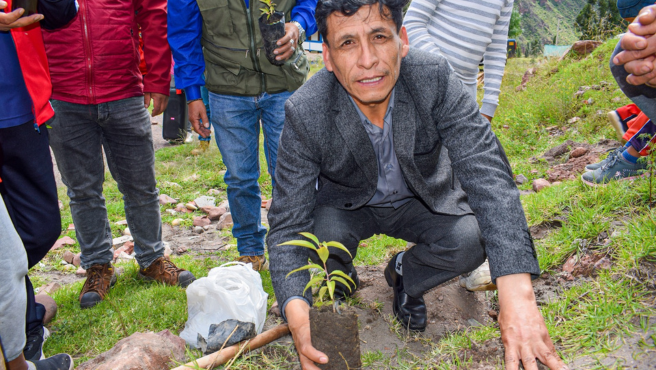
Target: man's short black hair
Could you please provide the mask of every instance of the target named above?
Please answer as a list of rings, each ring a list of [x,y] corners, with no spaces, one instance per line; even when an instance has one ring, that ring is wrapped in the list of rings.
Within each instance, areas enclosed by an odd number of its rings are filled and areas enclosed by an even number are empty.
[[[386,18],[393,20],[397,28],[397,32],[401,30],[403,19],[403,8],[409,0],[319,0],[316,9],[315,14],[318,30],[323,39],[327,43],[327,17],[334,12],[338,12],[346,16],[350,16],[356,13],[363,6],[371,5],[373,6],[377,4],[381,15]]]

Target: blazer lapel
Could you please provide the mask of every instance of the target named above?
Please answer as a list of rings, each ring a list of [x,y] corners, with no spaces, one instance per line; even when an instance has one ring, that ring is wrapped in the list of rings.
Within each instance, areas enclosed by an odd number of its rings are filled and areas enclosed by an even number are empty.
[[[393,136],[394,148],[401,166],[407,168],[412,162],[414,150],[416,129],[416,111],[409,92],[400,78],[395,85],[395,103],[392,115]]]
[[[369,181],[374,184],[377,184],[378,176],[378,165],[374,150],[368,135],[353,104],[344,88],[336,82],[333,93],[333,110],[335,111],[334,122],[342,136],[349,150]]]

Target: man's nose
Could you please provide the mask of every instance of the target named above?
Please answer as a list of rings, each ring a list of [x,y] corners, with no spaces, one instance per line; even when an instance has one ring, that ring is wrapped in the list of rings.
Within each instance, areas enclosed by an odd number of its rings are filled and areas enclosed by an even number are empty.
[[[375,47],[370,42],[362,43],[361,52],[359,60],[359,64],[362,68],[366,69],[370,69],[375,66],[378,62],[378,58]]]

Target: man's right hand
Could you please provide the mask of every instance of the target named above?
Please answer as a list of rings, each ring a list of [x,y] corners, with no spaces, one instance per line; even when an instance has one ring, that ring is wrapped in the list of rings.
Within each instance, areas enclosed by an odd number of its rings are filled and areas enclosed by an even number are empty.
[[[205,106],[202,100],[196,100],[188,103],[188,110],[189,120],[195,132],[205,138],[209,137],[211,135],[210,124],[207,114]]]
[[[314,363],[324,364],[328,362],[328,357],[323,353],[317,350],[313,347],[311,342],[310,321],[309,317],[310,307],[303,299],[293,299],[286,304],[285,313],[288,323],[300,360],[301,365],[303,370],[320,370]]]
[[[24,9],[20,8],[8,13],[3,12],[5,11],[0,11],[0,31],[8,31],[12,29],[17,28],[24,27],[37,22],[41,21],[45,17],[41,14],[34,14],[30,16],[22,18],[21,17],[25,11]],[[8,4],[4,1],[0,0],[0,10],[4,10]]]

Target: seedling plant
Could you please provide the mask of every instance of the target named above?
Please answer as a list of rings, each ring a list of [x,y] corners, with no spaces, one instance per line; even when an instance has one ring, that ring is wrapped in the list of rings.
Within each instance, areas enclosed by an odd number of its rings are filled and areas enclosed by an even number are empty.
[[[334,313],[339,311],[334,298],[336,282],[339,282],[347,287],[351,292],[351,286],[355,286],[355,282],[347,274],[340,270],[328,271],[327,262],[330,255],[329,247],[336,248],[344,251],[351,257],[353,256],[344,245],[336,241],[320,242],[316,236],[310,233],[302,232],[301,235],[311,240],[311,242],[304,240],[293,240],[279,244],[282,245],[289,245],[305,247],[313,251],[319,258],[323,266],[315,263],[311,263],[296,269],[288,273],[287,277],[296,272],[307,270],[314,268],[320,270],[311,279],[304,288],[303,295],[310,287],[319,287],[318,296],[319,302],[324,303],[324,298],[329,298],[325,303],[332,303]]]

